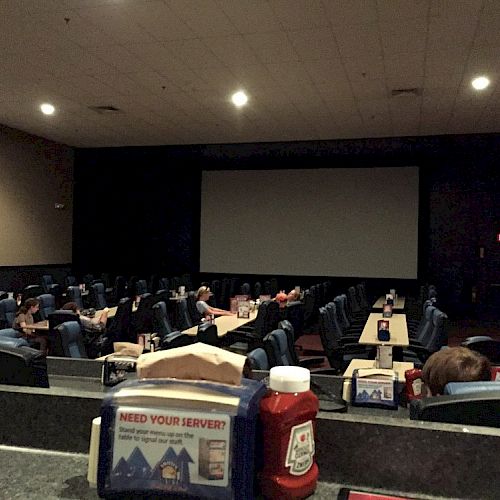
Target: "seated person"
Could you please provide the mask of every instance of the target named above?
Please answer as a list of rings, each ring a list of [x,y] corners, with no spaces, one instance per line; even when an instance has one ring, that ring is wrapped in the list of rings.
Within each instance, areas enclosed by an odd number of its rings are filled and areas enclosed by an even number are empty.
[[[81,314],[79,307],[75,302],[69,302],[63,305],[62,309],[71,311],[79,316],[82,332],[83,340],[88,357],[93,359],[99,356],[107,348],[105,347],[110,341],[105,332],[108,316],[109,309],[107,307],[101,310],[99,314],[92,318]]]
[[[485,357],[465,347],[451,347],[434,353],[429,357],[424,366],[422,372],[422,379],[426,386],[429,392],[428,396],[435,396],[443,394],[445,385],[450,382],[489,381],[491,378],[491,368],[489,360]]]
[[[35,344],[39,344],[39,350],[43,353],[47,355],[48,351],[48,337],[45,335],[41,335],[35,330],[29,328],[29,325],[34,324],[33,314],[38,312],[40,304],[38,300],[34,298],[31,298],[26,300],[16,313],[15,319],[12,327],[20,332],[21,336],[27,340],[30,345]]]
[[[109,310],[106,306],[99,314],[92,318],[81,314],[81,312],[78,306],[75,302],[66,302],[62,307],[63,310],[69,310],[73,312],[78,315],[83,329],[87,332],[101,332],[105,329],[108,317]]]
[[[288,304],[292,302],[299,301],[300,301],[300,292],[295,289],[294,289],[290,291],[287,296],[287,302]]]
[[[212,315],[223,315],[230,316],[235,314],[229,311],[213,307],[207,304],[207,300],[209,299],[210,295],[210,288],[206,286],[201,286],[198,290],[196,297],[196,305],[197,309],[202,316],[207,319]]]
[[[300,299],[300,294],[297,290],[293,289],[287,295],[284,290],[282,290],[275,296],[274,300],[280,303],[280,305],[285,305],[295,301],[299,301]]]

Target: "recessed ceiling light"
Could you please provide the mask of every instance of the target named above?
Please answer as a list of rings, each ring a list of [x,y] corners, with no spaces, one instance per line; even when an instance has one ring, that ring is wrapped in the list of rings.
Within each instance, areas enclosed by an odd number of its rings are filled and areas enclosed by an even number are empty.
[[[52,104],[46,103],[45,103],[41,105],[40,108],[43,114],[47,115],[51,115],[55,112],[55,108]]]
[[[471,83],[474,89],[478,90],[482,90],[488,87],[490,83],[490,81],[487,77],[483,76],[481,76],[473,79]]]
[[[244,91],[238,91],[232,95],[232,100],[233,104],[237,107],[241,107],[245,105],[248,101],[248,98]]]

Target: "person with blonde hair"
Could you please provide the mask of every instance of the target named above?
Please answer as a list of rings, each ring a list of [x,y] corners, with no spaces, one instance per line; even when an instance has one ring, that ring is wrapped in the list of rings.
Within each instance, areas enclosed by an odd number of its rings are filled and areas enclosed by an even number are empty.
[[[210,288],[207,286],[201,286],[198,290],[196,296],[196,305],[197,309],[204,318],[208,318],[212,315],[223,315],[230,316],[235,314],[229,311],[210,306],[207,302],[210,296]]]
[[[424,366],[422,372],[422,379],[426,386],[432,396],[442,395],[445,387],[447,383],[452,382],[486,381],[491,380],[491,365],[489,360],[484,356],[465,347],[450,347],[434,353],[429,357]]]

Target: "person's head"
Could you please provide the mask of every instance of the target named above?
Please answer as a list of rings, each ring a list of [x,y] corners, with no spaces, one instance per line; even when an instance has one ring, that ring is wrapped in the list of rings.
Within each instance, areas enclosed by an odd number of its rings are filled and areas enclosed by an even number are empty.
[[[62,306],[62,310],[67,310],[71,311],[76,314],[80,314],[80,309],[76,302],[67,302]]]
[[[294,289],[290,291],[287,296],[287,302],[292,302],[300,300],[300,293],[295,289]]]
[[[489,360],[485,357],[465,347],[451,347],[453,348],[443,349],[431,355],[428,359],[423,368],[422,375],[422,379],[430,391],[433,396],[439,395],[443,394],[445,385],[450,382],[486,381],[490,379],[491,375],[490,370],[491,366]]]
[[[28,312],[32,314],[37,312],[39,309],[40,303],[38,299],[33,298],[29,298],[24,302],[24,306],[25,312]]]
[[[210,288],[207,286],[202,286],[198,289],[196,297],[198,301],[205,301],[209,299],[210,295]]]

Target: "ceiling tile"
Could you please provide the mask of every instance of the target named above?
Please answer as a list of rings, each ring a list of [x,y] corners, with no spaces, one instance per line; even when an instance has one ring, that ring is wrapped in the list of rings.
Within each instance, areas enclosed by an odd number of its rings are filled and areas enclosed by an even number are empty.
[[[259,61],[253,50],[242,35],[233,35],[231,36],[204,38],[202,40],[223,63],[230,68],[248,65],[254,65],[259,64]]]
[[[357,29],[353,29],[348,25],[337,28],[334,31],[341,56],[345,59],[353,59],[358,57],[371,58],[377,58],[383,54],[378,27],[377,23],[363,26]]]
[[[110,5],[104,5],[97,7],[79,10],[78,13],[90,23],[106,33],[119,43],[136,42],[151,42],[155,40],[141,25],[137,23],[136,19],[120,6],[115,3]]]
[[[432,17],[430,21],[427,42],[427,50],[431,53],[437,51],[441,51],[457,47],[462,47],[466,49],[471,46],[476,28],[477,19],[453,16],[447,17]],[[460,4],[460,2],[455,3]]]
[[[216,0],[219,6],[232,23],[237,29],[239,33],[260,33],[276,31],[280,29],[278,22],[270,5],[267,0],[252,0],[251,2],[244,0]]]
[[[324,7],[328,18],[331,24],[334,28],[355,27],[359,29],[359,25],[365,25],[374,23],[378,20],[376,0],[324,0]]]
[[[175,12],[177,16],[191,28],[198,37],[216,36],[234,34],[239,32],[219,4],[213,0],[165,0],[166,5]]]
[[[418,18],[425,19],[428,14],[430,6],[430,0],[377,0],[377,8],[379,21],[383,23],[398,23],[405,20]]]
[[[121,45],[107,45],[109,46],[97,47],[91,47],[86,49],[87,53],[92,55],[104,61],[114,69],[124,73],[128,73],[137,72],[138,68],[142,66],[140,59],[126,48]]]
[[[164,46],[170,51],[171,55],[185,62],[190,68],[195,69],[202,67],[219,66],[221,63],[220,59],[199,39],[192,39],[188,40],[177,40],[164,42]]]
[[[149,1],[146,5],[142,2],[130,2],[127,7],[134,19],[142,28],[153,36],[157,40],[163,41],[170,40],[196,38],[196,32],[190,27],[179,17],[175,11],[171,9],[161,0]]]
[[[424,52],[417,53],[406,53],[390,54],[385,57],[386,77],[389,89],[414,88],[419,88],[423,86],[424,68]]]
[[[325,59],[332,59],[339,58],[339,50],[333,33],[330,28],[321,28],[319,29],[288,32],[289,38],[301,61],[319,61]]]
[[[349,100],[354,98],[353,90],[351,86],[347,80],[340,78],[341,79],[332,78],[329,83],[316,84],[316,87],[321,96],[325,99],[329,101],[334,100]]]
[[[255,52],[260,61],[264,63],[278,63],[298,60],[298,56],[289,40],[287,34],[283,32],[276,32],[272,33],[268,33],[244,35],[245,40],[246,40]]]
[[[388,95],[388,91],[385,79],[365,79],[364,81],[360,81],[352,82],[352,87],[354,95],[356,99],[370,100],[374,100],[385,99]]]
[[[291,80],[293,83],[293,87],[306,85],[311,86],[312,82],[303,64],[297,61],[292,61],[288,62],[267,64],[266,66],[270,74],[278,85],[283,85],[286,81],[286,86],[289,86]]]
[[[330,26],[328,19],[325,15],[325,11],[321,0],[269,0],[269,3],[281,25],[284,30],[295,30],[319,28]]]
[[[484,2],[484,7],[480,14],[479,23],[474,42],[474,46],[479,47],[493,45],[500,46],[500,32],[499,28],[500,24],[500,3],[496,0],[488,0]]]
[[[344,66],[350,81],[361,81],[365,79],[381,79],[386,77],[385,67],[384,58],[380,55],[372,57],[368,57],[363,55],[357,57],[345,58],[343,61]]]
[[[385,56],[403,53],[423,53],[426,47],[427,27],[426,22],[419,19],[414,19],[395,24],[380,23],[380,35]]]

